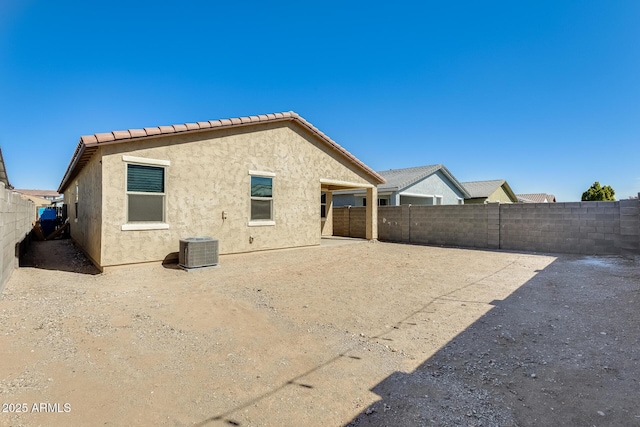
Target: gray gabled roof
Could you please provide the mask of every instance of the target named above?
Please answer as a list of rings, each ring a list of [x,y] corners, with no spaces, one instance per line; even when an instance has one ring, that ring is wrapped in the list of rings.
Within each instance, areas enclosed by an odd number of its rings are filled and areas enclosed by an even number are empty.
[[[517,202],[517,197],[510,187],[506,180],[489,180],[485,181],[481,181],[467,182],[461,183],[467,190],[470,195],[470,198],[487,198],[495,191],[500,187],[503,186],[505,191],[511,198],[515,202]]]
[[[378,191],[400,191],[439,171],[449,179],[454,186],[462,193],[464,197],[470,197],[464,186],[456,179],[444,165],[440,164],[434,165],[430,165],[399,169],[392,169],[384,171],[378,171],[378,174],[386,180],[386,183],[378,186]]]
[[[461,183],[467,190],[471,198],[489,197],[492,193],[506,182],[505,180],[490,180],[486,181],[479,181],[467,182]]]
[[[527,194],[517,194],[518,200],[527,203],[555,203],[556,199],[554,195],[545,193],[531,193]]]

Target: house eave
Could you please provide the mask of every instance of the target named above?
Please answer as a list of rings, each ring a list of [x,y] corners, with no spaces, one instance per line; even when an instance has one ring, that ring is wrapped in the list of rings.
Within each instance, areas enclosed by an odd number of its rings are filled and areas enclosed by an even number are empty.
[[[69,181],[73,179],[82,169],[100,146],[125,143],[132,141],[141,141],[186,133],[195,134],[214,130],[252,126],[262,123],[273,123],[289,121],[294,122],[300,125],[326,145],[356,167],[371,179],[376,185],[386,183],[385,179],[362,162],[349,152],[295,112],[288,112],[209,121],[162,126],[94,134],[81,137],[70,163],[58,189],[61,193],[68,185]]]

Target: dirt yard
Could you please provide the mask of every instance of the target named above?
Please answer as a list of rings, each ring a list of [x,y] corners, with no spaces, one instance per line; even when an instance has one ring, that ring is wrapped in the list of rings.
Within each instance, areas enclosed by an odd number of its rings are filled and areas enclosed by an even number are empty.
[[[0,298],[0,424],[15,426],[348,426],[419,426],[423,425],[510,426],[573,425],[593,426],[640,426],[639,390],[640,366],[640,257],[602,257],[550,256],[363,242],[289,250],[221,256],[219,268],[190,272],[158,264],[112,268],[99,275],[68,241],[35,242],[23,268],[14,271]]]

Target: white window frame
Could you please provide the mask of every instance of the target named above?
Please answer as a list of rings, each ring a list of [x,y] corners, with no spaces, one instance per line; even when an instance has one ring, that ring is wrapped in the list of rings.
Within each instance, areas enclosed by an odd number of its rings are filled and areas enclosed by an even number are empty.
[[[139,157],[123,155],[122,159],[125,164],[124,172],[125,176],[125,217],[127,222],[121,225],[121,231],[146,230],[155,230],[170,229],[169,225],[166,221],[166,218],[167,168],[171,165],[169,160],[154,159]],[[127,190],[128,186],[128,164],[134,164],[148,166],[160,167],[164,169],[163,177],[164,181],[163,186],[165,192],[161,193],[131,192]],[[128,216],[129,214],[129,195],[147,195],[150,194],[156,195],[162,198],[162,214],[163,220],[155,222],[129,222]]]
[[[441,195],[435,195],[433,201],[434,205],[443,205],[443,196]]]
[[[249,217],[248,226],[272,226],[276,225],[275,218],[275,181],[276,173],[265,171],[248,170],[249,180],[249,188],[248,190],[249,194],[248,219]],[[272,182],[272,193],[271,197],[255,197],[251,195],[251,177],[256,177],[271,178]],[[269,200],[271,203],[271,219],[266,220],[262,219],[257,219],[255,220],[251,219],[251,200]]]

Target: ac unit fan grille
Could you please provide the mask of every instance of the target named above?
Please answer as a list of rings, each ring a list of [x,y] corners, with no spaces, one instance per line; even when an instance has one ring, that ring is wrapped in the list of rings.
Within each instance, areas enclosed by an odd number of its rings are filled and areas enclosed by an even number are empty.
[[[219,241],[210,237],[192,237],[190,238],[180,240],[179,265],[185,268],[195,268],[211,266],[218,264],[219,248]]]

